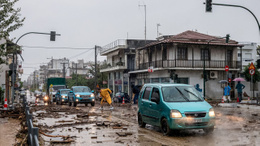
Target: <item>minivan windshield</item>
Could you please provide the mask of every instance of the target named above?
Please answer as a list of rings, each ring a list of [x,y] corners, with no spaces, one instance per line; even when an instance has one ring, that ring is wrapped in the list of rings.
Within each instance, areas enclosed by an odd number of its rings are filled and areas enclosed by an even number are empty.
[[[200,93],[193,87],[191,86],[172,86],[168,87],[162,87],[163,98],[165,102],[187,102],[202,101],[204,100]]]
[[[91,92],[90,88],[86,86],[87,87],[77,87],[72,90],[75,92]]]
[[[68,94],[70,90],[62,90],[61,89],[60,94]]]

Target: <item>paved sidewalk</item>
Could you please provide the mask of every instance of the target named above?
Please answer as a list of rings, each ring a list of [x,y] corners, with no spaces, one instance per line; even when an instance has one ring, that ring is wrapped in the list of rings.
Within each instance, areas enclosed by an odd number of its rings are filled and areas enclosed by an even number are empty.
[[[0,145],[7,146],[11,146],[15,144],[16,143],[15,138],[16,140],[16,135],[19,129],[20,129],[20,125],[19,120],[10,118],[11,119],[5,118],[0,118]]]
[[[256,105],[256,100],[243,100],[239,103],[220,103],[217,105],[221,107],[234,108],[241,108],[260,109],[260,106],[258,105]]]

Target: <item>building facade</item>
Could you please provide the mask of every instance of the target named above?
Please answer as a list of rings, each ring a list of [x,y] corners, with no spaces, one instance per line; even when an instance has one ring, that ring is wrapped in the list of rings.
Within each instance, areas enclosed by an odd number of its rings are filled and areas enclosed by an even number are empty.
[[[173,82],[194,85],[198,84],[201,89],[205,90],[205,96],[208,98],[222,98],[223,94],[223,89],[219,81],[222,80],[226,80],[235,78],[241,70],[241,63],[237,57],[237,51],[242,49],[242,45],[238,44],[238,42],[231,40],[227,43],[225,39],[192,31],[186,31],[163,40],[151,43],[136,50],[135,66],[135,70],[129,72],[131,76],[135,76],[135,84],[142,85],[146,83],[154,83]],[[235,83],[231,81],[230,85],[232,89],[230,94],[235,98]],[[229,71],[225,72],[225,66],[229,66]],[[205,71],[205,83],[204,81],[204,69]]]

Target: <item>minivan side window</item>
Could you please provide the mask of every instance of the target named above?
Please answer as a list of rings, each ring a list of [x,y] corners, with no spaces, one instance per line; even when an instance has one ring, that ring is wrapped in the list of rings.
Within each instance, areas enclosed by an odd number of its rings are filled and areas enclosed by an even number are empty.
[[[151,97],[158,98],[160,97],[159,90],[158,88],[153,88],[152,95]]]
[[[145,99],[149,100],[149,96],[151,91],[151,87],[147,87],[144,92],[143,99]]]

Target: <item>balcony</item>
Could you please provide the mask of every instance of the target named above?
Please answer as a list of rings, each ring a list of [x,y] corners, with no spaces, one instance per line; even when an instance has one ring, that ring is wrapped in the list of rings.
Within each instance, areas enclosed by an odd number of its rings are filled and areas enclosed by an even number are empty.
[[[126,40],[124,39],[121,39],[117,40],[109,44],[102,47],[101,51],[101,55],[106,55],[110,52],[114,51],[121,48],[126,48],[127,46]]]
[[[202,60],[163,60],[157,60],[159,61],[155,61],[143,63],[140,64],[138,69],[135,70],[140,70],[149,69],[147,68],[153,66],[153,68],[174,68],[178,67],[183,68],[203,68],[204,66],[204,61]],[[220,61],[216,60],[211,60],[209,61],[205,61],[205,68],[222,68],[224,69],[226,65],[228,65],[230,69],[239,69],[241,66],[241,62],[239,61],[232,61],[228,62],[223,60]]]
[[[123,70],[127,69],[127,66],[125,66],[125,62],[115,62],[117,63],[113,62],[112,61],[112,65],[110,65],[106,68],[100,70],[100,72],[109,72],[119,70]]]

